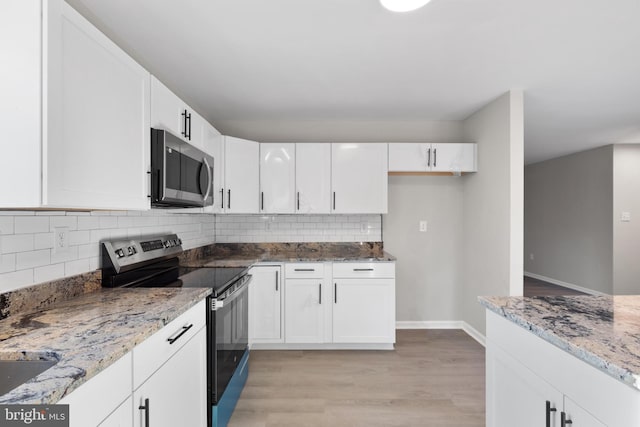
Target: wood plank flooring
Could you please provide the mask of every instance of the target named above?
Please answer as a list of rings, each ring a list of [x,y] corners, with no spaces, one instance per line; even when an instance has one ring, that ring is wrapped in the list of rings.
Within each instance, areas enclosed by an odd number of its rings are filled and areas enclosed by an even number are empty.
[[[485,426],[485,366],[484,348],[461,330],[397,330],[396,351],[252,351],[250,358],[250,374],[229,426],[234,427],[259,427],[282,426],[300,427],[329,426],[333,427],[412,426]]]

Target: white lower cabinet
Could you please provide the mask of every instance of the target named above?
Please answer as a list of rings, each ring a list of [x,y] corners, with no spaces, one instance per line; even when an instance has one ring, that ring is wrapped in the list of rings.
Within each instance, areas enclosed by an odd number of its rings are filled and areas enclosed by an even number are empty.
[[[327,263],[287,263],[284,267],[284,295],[275,295],[275,277],[266,275],[265,267],[253,267],[252,272],[254,278],[250,290],[250,339],[253,344],[277,344],[256,348],[391,348],[395,342],[395,262],[354,263],[343,262]],[[277,329],[281,324],[285,328]]]
[[[129,427],[133,425],[132,417],[133,411],[133,402],[132,397],[128,397],[122,404],[103,421],[99,425],[99,427]]]
[[[250,272],[252,280],[249,286],[249,343],[279,343],[283,342],[283,315],[282,308],[283,300],[281,265],[259,265],[251,268]]]
[[[70,405],[70,427],[90,427],[94,426],[109,427],[171,427],[180,426],[207,427],[206,342],[206,322],[205,301],[203,300],[171,322],[100,373],[62,399],[57,403]]]
[[[134,427],[169,427],[182,426],[205,427],[207,419],[206,404],[206,329],[201,330],[142,384],[133,394],[134,410]]]
[[[640,391],[621,382],[498,315],[487,310],[486,371],[486,425],[494,427],[531,426],[569,427],[640,426]]]
[[[331,328],[327,323],[331,322],[331,290],[325,275],[325,265],[321,263],[296,263],[294,264],[285,264],[285,343],[320,343],[331,342]],[[326,270],[331,271],[329,263]]]

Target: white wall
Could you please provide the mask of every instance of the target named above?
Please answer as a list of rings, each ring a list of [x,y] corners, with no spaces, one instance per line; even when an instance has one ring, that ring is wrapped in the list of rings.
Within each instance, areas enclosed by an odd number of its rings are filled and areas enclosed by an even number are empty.
[[[638,259],[640,252],[640,144],[613,145],[613,206],[612,210],[613,236],[613,294],[640,294],[640,263]],[[631,216],[631,221],[627,222],[621,220],[621,212],[629,212]]]
[[[612,225],[614,176],[612,146],[605,146],[525,166],[525,272],[608,294],[612,293],[613,269],[612,259],[613,233],[614,229]],[[633,193],[618,193],[618,201],[621,210],[626,204],[622,199],[636,204],[637,192],[634,201]],[[627,225],[634,227],[632,223],[617,224],[619,233]],[[637,175],[640,170],[637,166],[630,173]],[[620,181],[626,174],[616,174]],[[622,167],[625,159],[619,158],[619,162]]]
[[[485,330],[485,312],[476,300],[478,295],[521,295],[523,283],[523,170],[524,166],[523,153],[524,136],[523,129],[523,93],[519,90],[512,90],[487,105],[464,121],[464,138],[478,143],[478,173],[464,176],[463,217],[464,248],[462,252],[463,262],[463,282],[459,299],[462,320],[483,334]]]
[[[461,280],[463,238],[462,223],[463,199],[463,181],[461,177],[445,176],[390,176],[389,181],[389,212],[384,217],[384,248],[397,257],[396,268],[396,320],[401,321],[409,321],[416,322],[461,320],[458,308],[458,296]],[[419,220],[427,220],[427,232],[419,232]]]

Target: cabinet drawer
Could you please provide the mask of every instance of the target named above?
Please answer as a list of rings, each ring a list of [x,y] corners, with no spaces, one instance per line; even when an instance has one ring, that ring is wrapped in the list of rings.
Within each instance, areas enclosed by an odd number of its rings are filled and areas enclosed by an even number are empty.
[[[133,356],[133,388],[136,389],[154,372],[161,366],[186,343],[201,329],[206,325],[206,321],[205,300],[203,300],[171,322],[132,350]],[[177,338],[189,325],[193,325],[178,338]],[[169,339],[175,339],[171,345]]]
[[[324,274],[324,264],[320,263],[289,263],[285,265],[285,278],[323,278]]]
[[[70,404],[70,427],[96,426],[101,422],[116,408],[131,395],[131,381],[132,359],[131,353],[127,353],[111,365],[59,401],[58,404]]]
[[[371,262],[367,263],[335,262],[333,265],[333,278],[358,278],[362,277],[369,278],[395,278],[395,263],[391,262]]]

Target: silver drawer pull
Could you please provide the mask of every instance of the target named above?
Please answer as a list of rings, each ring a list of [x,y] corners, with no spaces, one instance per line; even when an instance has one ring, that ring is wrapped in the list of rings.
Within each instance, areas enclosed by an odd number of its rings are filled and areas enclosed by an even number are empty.
[[[172,336],[167,339],[170,345],[171,344],[175,343],[178,339],[184,335],[187,331],[193,327],[193,324],[189,324],[188,326],[183,326],[182,329]]]
[[[372,268],[354,268],[353,271],[360,271],[358,272],[367,271],[374,271],[374,269]]]
[[[316,270],[312,268],[295,268],[294,271],[299,272],[313,272]]]

